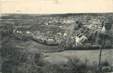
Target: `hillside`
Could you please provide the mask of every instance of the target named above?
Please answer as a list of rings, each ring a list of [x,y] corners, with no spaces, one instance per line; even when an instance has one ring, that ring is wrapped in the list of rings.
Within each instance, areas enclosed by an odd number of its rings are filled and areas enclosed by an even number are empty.
[[[94,41],[96,39],[93,36],[91,36],[93,33],[101,29],[102,27],[103,21],[108,18],[113,18],[113,14],[112,13],[100,14],[93,14],[95,13],[87,14],[82,14],[78,13],[80,14],[67,14],[45,15],[37,15],[33,14],[29,15],[25,14],[16,14],[4,15],[2,16],[0,21],[1,25],[1,32],[2,30],[2,29],[7,31],[7,28],[12,31],[13,36],[14,36],[20,39],[24,39],[29,37],[35,39],[33,40],[39,39],[40,43],[46,42],[46,44],[50,44],[52,43],[58,45],[56,44],[61,44],[61,46],[62,46],[66,45],[65,41],[69,42],[67,44],[77,44],[73,41],[76,41],[76,35],[79,36],[84,34],[88,40],[86,43],[83,43],[83,46],[89,44],[89,47],[92,47],[96,45]],[[80,29],[80,25],[78,24],[82,24]],[[90,38],[94,38],[95,39],[88,39]],[[68,40],[69,38],[70,42]],[[111,36],[113,35],[112,33]],[[74,45],[69,45],[72,46]],[[76,49],[76,45],[75,46]],[[74,48],[73,46],[72,48]],[[86,48],[87,46],[85,47]]]

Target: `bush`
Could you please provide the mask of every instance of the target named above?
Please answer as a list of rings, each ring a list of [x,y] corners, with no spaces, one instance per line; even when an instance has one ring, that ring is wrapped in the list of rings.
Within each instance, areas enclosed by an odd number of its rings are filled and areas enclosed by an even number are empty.
[[[6,46],[2,46],[1,53],[1,55],[4,61],[3,60],[2,69],[2,73],[36,73],[36,72],[40,73],[40,68],[42,64],[41,61],[42,63],[41,58],[41,53],[37,52],[30,51],[29,48],[20,48],[14,47],[8,46],[10,47]]]

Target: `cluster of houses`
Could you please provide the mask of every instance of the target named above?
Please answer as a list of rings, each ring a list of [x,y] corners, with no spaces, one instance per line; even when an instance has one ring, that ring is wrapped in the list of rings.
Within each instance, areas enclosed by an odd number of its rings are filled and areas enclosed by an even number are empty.
[[[69,44],[74,47],[79,46],[84,46],[84,43],[85,45],[87,40],[87,43],[91,45],[91,43],[89,41],[89,37],[91,34],[89,33],[92,33],[98,30],[102,29],[102,22],[105,17],[103,16],[104,17],[100,16],[98,16],[92,17],[94,16],[90,16],[84,15],[86,16],[59,16],[51,17],[53,16],[47,17],[42,17],[37,19],[31,20],[33,22],[34,20],[34,23],[30,23],[28,20],[28,22],[26,21],[27,24],[23,28],[24,24],[20,23],[18,24],[21,24],[15,27],[18,27],[14,29],[13,32],[17,37],[21,39],[23,37],[32,38],[38,41],[39,42],[46,43],[44,44],[50,45],[52,44],[59,45],[57,44],[61,45],[62,43],[66,43],[62,45],[66,46],[64,45]],[[21,25],[23,26],[20,26]]]

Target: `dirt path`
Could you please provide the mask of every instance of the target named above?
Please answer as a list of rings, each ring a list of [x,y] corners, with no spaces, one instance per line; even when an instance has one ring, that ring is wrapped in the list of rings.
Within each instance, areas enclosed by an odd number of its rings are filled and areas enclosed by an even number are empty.
[[[66,51],[53,53],[45,53],[45,55],[50,56],[56,56],[57,55],[66,57],[75,58],[76,60],[76,58],[81,60],[82,62],[86,62],[87,61],[89,65],[91,65],[95,63],[98,64],[99,60],[99,50],[70,50]],[[104,49],[102,53],[102,62],[103,62],[107,61],[109,64],[113,66],[113,49]]]

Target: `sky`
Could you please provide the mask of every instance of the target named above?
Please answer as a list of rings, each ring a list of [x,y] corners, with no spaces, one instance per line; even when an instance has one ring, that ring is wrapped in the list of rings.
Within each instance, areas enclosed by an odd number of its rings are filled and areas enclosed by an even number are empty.
[[[0,0],[0,12],[1,14],[6,13],[21,13],[36,14],[56,14],[60,13],[58,14],[63,13],[90,13],[88,12],[93,13],[97,13],[95,12],[102,13],[109,12],[113,12],[113,0]]]

